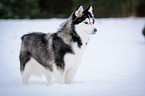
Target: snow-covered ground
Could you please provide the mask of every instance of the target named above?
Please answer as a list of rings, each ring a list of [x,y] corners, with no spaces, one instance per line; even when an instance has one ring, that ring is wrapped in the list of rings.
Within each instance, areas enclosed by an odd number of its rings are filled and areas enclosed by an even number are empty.
[[[49,32],[56,32],[60,24],[66,19],[46,19],[40,20],[42,19],[32,20],[0,20],[0,96],[145,96],[145,39],[142,34],[142,30],[145,24],[145,18],[110,18],[108,19],[96,19],[95,25],[98,30],[97,34],[92,37],[89,42],[86,50],[84,54],[82,62],[75,76],[73,84],[65,85],[67,84],[57,84],[53,82],[52,84],[47,83],[44,76],[40,77],[36,77],[32,76],[29,81],[28,85],[22,84],[21,75],[19,69],[19,55],[20,45],[21,41],[20,38],[23,34],[34,31]]]

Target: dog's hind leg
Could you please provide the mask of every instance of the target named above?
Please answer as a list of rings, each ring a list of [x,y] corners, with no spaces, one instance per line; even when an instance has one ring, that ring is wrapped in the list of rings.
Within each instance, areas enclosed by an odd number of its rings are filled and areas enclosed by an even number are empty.
[[[24,71],[22,73],[22,79],[24,84],[27,84],[32,72],[32,66],[31,62],[33,61],[30,60],[26,65]]]

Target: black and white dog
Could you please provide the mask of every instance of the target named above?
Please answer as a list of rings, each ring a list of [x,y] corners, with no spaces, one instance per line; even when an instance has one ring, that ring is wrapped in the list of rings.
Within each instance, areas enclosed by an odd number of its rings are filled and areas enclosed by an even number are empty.
[[[48,82],[52,82],[53,72],[56,83],[65,83],[67,84],[72,83],[75,74],[80,64],[81,59],[85,48],[89,39],[92,35],[96,33],[97,29],[95,28],[94,27],[94,22],[95,22],[92,10],[92,6],[91,5],[86,9],[84,11],[82,6],[79,6],[72,14],[68,19],[63,25],[61,29],[58,32],[54,33],[34,33],[26,34],[21,37],[22,41],[19,59],[20,59],[20,68],[23,80],[23,83],[28,83],[28,79],[29,79],[31,74],[34,75],[40,75],[44,74],[46,77]]]

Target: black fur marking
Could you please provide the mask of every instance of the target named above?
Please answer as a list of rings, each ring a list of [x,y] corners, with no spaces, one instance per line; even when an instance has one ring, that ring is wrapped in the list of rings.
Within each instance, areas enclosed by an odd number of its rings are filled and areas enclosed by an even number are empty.
[[[47,47],[48,43],[46,39],[44,38],[46,34],[44,33],[29,33],[31,34],[27,34],[23,36],[22,37],[23,43],[26,48],[20,53],[22,58],[24,58],[25,61],[25,58],[27,61],[27,56],[23,56],[23,54],[27,54],[23,51],[29,52],[31,55],[30,57],[32,57],[39,63],[43,66],[45,66],[43,67],[50,70],[50,71],[54,70],[52,69],[52,65],[50,63],[49,65],[49,60],[51,60],[50,53],[49,51],[48,53]],[[23,60],[21,63],[25,65],[27,62],[23,62]]]
[[[85,10],[84,10],[82,14],[84,15],[80,17],[75,16],[75,12],[74,11],[73,18],[73,22],[74,24],[78,24],[83,21],[87,18],[93,18],[93,25],[95,21],[91,13],[88,11],[91,5]]]
[[[33,38],[36,40],[41,40],[42,43],[46,43],[47,42],[44,37],[46,34],[44,33],[36,32],[38,33],[33,32],[33,33],[26,34],[21,37],[22,41],[23,41],[25,37],[26,37],[30,38],[28,37]]]
[[[72,48],[71,50],[71,46],[70,46],[65,43],[64,42],[60,37],[59,38],[55,32],[52,36],[53,41],[52,42],[52,48],[54,52],[54,60],[57,66],[64,70],[65,65],[64,60],[64,58],[65,54],[70,53],[74,54]]]
[[[85,20],[86,18],[94,18],[92,16],[90,12],[86,11],[85,12],[84,10],[83,15],[82,17],[76,17],[74,13],[73,16],[74,24],[78,24]],[[95,21],[94,19],[93,19],[93,25]]]
[[[81,48],[82,44],[82,42],[80,36],[76,33],[74,29],[73,28],[73,32],[71,33],[70,33],[72,37],[73,42],[77,42],[79,48]]]

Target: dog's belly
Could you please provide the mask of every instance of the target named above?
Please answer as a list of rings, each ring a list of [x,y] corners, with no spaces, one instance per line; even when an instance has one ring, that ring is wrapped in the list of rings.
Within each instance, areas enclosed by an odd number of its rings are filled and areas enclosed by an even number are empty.
[[[80,66],[82,56],[85,48],[85,46],[81,46],[81,48],[78,47],[77,43],[74,43],[73,46],[73,50],[74,54],[67,53],[64,58],[65,64],[65,70],[67,70],[73,68],[78,68],[79,64]]]

